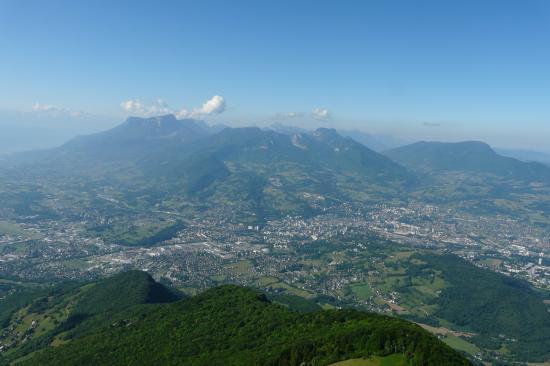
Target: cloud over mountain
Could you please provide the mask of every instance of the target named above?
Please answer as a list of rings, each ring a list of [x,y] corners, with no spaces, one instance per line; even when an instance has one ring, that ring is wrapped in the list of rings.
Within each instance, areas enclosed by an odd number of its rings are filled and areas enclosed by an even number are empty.
[[[178,110],[171,109],[165,101],[161,99],[157,99],[154,103],[150,104],[143,103],[140,99],[128,100],[120,104],[121,108],[128,113],[146,117],[165,114],[175,114],[177,118],[181,119],[188,118],[199,118],[215,114],[220,114],[224,112],[226,107],[225,99],[221,96],[215,95],[200,106],[189,110],[185,108]]]
[[[220,114],[224,112],[226,107],[225,99],[222,96],[216,95],[210,99],[203,103],[201,107],[195,108],[191,111],[186,110],[188,109],[183,109],[175,113],[178,118],[190,118],[203,117],[209,115],[216,114]]]
[[[279,113],[275,115],[275,119],[278,120],[286,120],[303,117],[304,115],[304,113],[300,112],[282,112],[284,113]]]
[[[322,108],[315,108],[312,112],[312,117],[318,120],[324,120],[329,119],[331,115],[328,109]]]
[[[120,103],[121,107],[126,111],[130,113],[139,115],[144,116],[150,116],[162,114],[168,114],[173,112],[168,108],[168,104],[161,99],[157,99],[153,104],[147,105],[143,103],[138,99],[134,100],[130,100]]]

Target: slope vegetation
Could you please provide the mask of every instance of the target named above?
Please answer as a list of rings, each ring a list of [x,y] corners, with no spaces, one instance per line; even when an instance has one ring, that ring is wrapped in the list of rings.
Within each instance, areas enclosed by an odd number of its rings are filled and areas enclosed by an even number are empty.
[[[550,316],[543,302],[543,297],[533,290],[529,283],[476,267],[464,260],[452,255],[442,255],[425,254],[415,257],[426,263],[422,265],[412,265],[408,271],[410,277],[423,271],[431,272],[440,271],[449,286],[443,289],[436,302],[439,306],[436,316],[480,334],[472,339],[476,343],[483,348],[498,349],[504,346],[519,360],[525,359],[542,361],[550,358]]]
[[[50,288],[20,289],[0,300],[0,315],[3,329],[0,342],[3,346],[3,362],[15,360],[52,344],[64,343],[84,335],[113,321],[130,309],[142,306],[146,307],[155,304],[173,302],[181,298],[179,294],[154,281],[148,274],[140,271],[127,271],[99,281],[85,284],[70,283],[58,285]]]
[[[228,285],[209,290],[193,298],[155,308],[149,313],[130,314],[121,322],[94,334],[77,339],[65,345],[39,353],[21,364],[36,365],[80,365],[84,364],[107,365],[274,365],[325,365],[348,359],[396,354],[402,355],[410,365],[469,365],[467,360],[416,325],[399,319],[353,311],[322,311],[304,314],[291,311],[284,307],[270,303],[262,294],[249,289]]]

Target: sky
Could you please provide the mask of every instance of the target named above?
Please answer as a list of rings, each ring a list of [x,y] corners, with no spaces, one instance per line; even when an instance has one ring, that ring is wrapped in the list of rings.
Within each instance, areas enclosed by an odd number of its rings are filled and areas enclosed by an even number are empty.
[[[497,146],[550,150],[550,0],[464,0],[266,1],[143,1],[103,0],[58,1],[0,0],[0,125],[4,125],[4,134],[35,129],[50,129],[52,135],[61,130],[63,137],[102,129],[119,122],[129,115],[150,115],[167,113],[232,125],[266,125],[277,122],[309,128],[324,126],[359,129],[369,133],[388,134],[409,140],[483,140]]]

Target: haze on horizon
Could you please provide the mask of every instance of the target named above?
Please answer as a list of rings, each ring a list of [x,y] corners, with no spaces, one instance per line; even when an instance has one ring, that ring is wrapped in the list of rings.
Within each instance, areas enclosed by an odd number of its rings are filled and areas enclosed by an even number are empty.
[[[540,0],[518,1],[399,1],[345,2],[281,1],[276,3],[245,1],[177,2],[94,1],[86,3],[66,1],[2,0],[0,4],[0,81],[0,152],[55,146],[76,135],[97,132],[121,123],[128,115],[149,116],[172,113],[181,118],[194,118],[233,126],[282,124],[311,129],[319,126],[361,130],[373,134],[386,134],[410,142],[417,140],[482,140],[499,147],[549,151],[550,122],[550,3]]]

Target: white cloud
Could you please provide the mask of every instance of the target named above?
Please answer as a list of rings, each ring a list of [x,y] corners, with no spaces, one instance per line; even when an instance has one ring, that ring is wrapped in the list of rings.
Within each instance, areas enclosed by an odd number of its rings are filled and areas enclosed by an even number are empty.
[[[330,118],[332,116],[331,115],[328,109],[322,108],[315,108],[312,112],[312,117],[318,120],[325,120]]]
[[[211,114],[219,114],[224,112],[226,105],[225,100],[222,96],[216,95],[209,100],[203,103],[202,107],[194,111],[195,113],[208,115]]]
[[[119,105],[126,111],[132,113],[143,113],[144,109],[142,103],[138,100],[129,100],[124,102],[123,102]]]
[[[168,108],[168,104],[161,99],[156,100],[152,105],[146,105],[138,99],[135,100],[130,100],[120,103],[121,107],[126,111],[130,113],[145,116],[151,116],[158,115],[174,113]]]
[[[54,111],[59,109],[59,108],[53,105],[49,105],[37,103],[35,103],[32,108],[35,111]]]
[[[80,117],[84,117],[89,115],[89,113],[79,110],[73,110],[49,104],[43,104],[36,102],[32,107],[32,111],[39,113],[43,113],[54,116],[63,116]]]
[[[279,120],[285,120],[297,118],[305,116],[304,115],[304,113],[300,112],[286,112],[282,113],[278,113],[275,117]]]
[[[172,110],[168,107],[167,103],[160,99],[149,105],[145,104],[138,99],[134,100],[129,100],[121,103],[120,106],[129,113],[144,116],[153,116],[163,114],[175,114],[177,118],[181,119],[186,118],[202,118],[209,115],[224,113],[226,106],[225,100],[222,96],[216,95],[210,99],[203,103],[201,107],[194,108],[190,110],[183,108],[177,111]]]
[[[191,118],[192,116],[192,112],[191,112],[186,109],[182,109],[176,112],[175,113],[176,118],[179,119]]]
[[[184,108],[176,112],[176,117],[181,119],[184,118],[201,118],[209,115],[216,114],[220,114],[224,112],[226,107],[225,99],[222,96],[216,95],[210,99],[203,103],[201,107],[195,108],[191,111]]]

